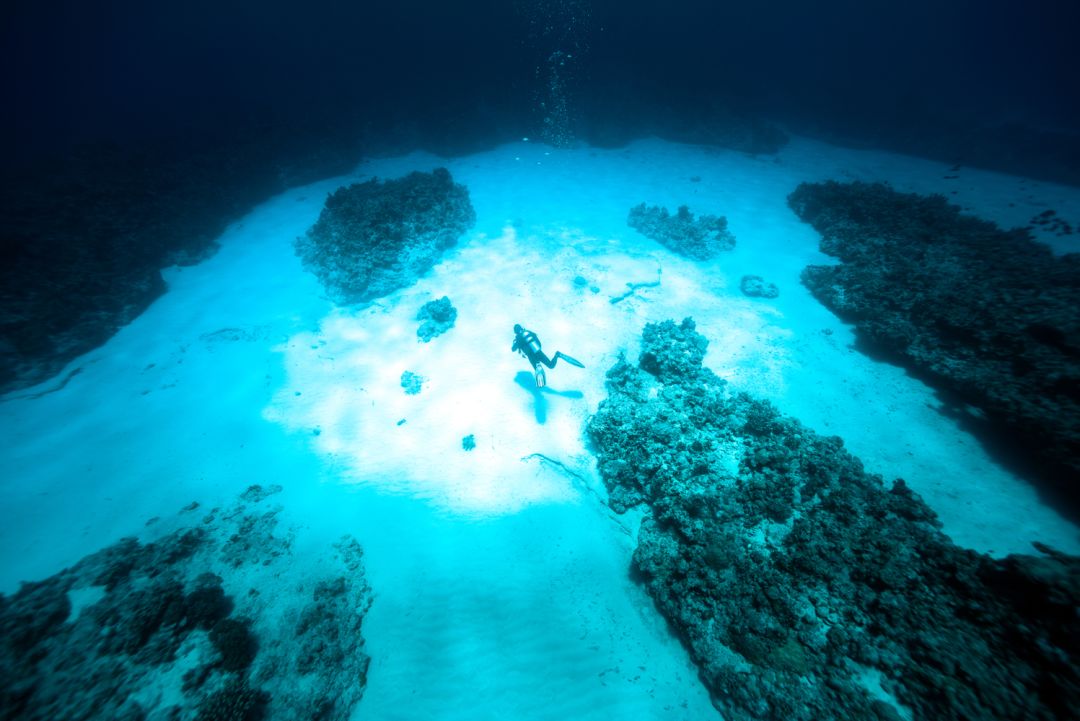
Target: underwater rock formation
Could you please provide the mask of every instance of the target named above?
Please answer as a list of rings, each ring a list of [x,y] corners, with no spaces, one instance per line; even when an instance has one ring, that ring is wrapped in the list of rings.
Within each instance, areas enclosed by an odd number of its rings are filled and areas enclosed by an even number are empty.
[[[934,512],[899,479],[887,484],[844,450],[841,438],[820,436],[763,401],[735,392],[701,363],[708,343],[689,320],[646,325],[638,365],[621,358],[607,373],[608,396],[587,424],[611,507],[620,513],[641,503],[647,508],[632,565],[659,609],[681,633],[718,707],[729,720],[900,719],[897,706],[908,707],[917,719],[1059,719],[1080,705],[1080,559],[1037,547],[1043,556],[1011,556],[1000,561],[956,546],[942,532]],[[882,689],[871,691],[866,682],[873,677]]]
[[[128,538],[93,554],[45,581],[26,583],[13,595],[0,597],[0,718],[33,721],[108,719],[195,719],[202,721],[273,719],[348,719],[363,691],[369,659],[363,650],[361,623],[372,596],[364,578],[361,547],[348,536],[335,546],[343,571],[331,577],[320,577],[309,570],[284,566],[280,552],[284,539],[273,537],[251,570],[235,571],[229,548],[243,528],[255,525],[264,512],[244,503],[210,513],[197,528],[179,529],[147,545]],[[244,497],[261,504],[266,495],[255,485]],[[312,589],[306,596],[293,588]]]
[[[745,275],[741,278],[740,285],[740,289],[743,294],[749,297],[774,298],[778,297],[779,291],[776,285],[770,282],[766,282],[761,276],[753,275]]]
[[[417,335],[423,342],[427,342],[451,329],[456,323],[457,312],[447,295],[424,304],[415,317],[422,322],[417,331]]]
[[[327,129],[280,128],[271,123],[201,137],[198,142],[156,142],[140,148],[137,143],[90,143],[20,172],[0,172],[0,394],[39,383],[60,372],[70,360],[99,346],[137,317],[166,290],[161,268],[197,264],[217,251],[216,238],[247,209],[286,188],[348,171],[361,151],[353,127],[327,135]]]
[[[1005,231],[990,222],[966,215],[942,197],[899,193],[882,184],[828,182],[800,185],[789,197],[789,206],[822,235],[821,250],[841,260],[839,265],[806,267],[801,278],[815,296],[844,320],[854,323],[859,339],[979,410],[995,427],[1014,439],[1033,464],[1047,469],[1046,475],[1064,496],[1075,496],[1080,476],[1080,254],[1056,257],[1048,247],[1033,240],[1026,230]]]
[[[726,218],[709,215],[700,215],[696,219],[687,206],[680,206],[673,217],[666,208],[641,204],[629,210],[628,225],[646,237],[663,245],[674,252],[696,260],[709,260],[722,251],[731,250],[735,245],[735,237],[728,231]]]
[[[438,168],[430,173],[413,172],[400,179],[381,181],[376,179],[340,188],[329,195],[318,220],[296,243],[296,250],[306,268],[317,276],[334,302],[344,304],[368,302],[410,285],[437,263],[444,251],[456,244],[459,238],[476,220],[466,187],[455,183],[446,168]]]

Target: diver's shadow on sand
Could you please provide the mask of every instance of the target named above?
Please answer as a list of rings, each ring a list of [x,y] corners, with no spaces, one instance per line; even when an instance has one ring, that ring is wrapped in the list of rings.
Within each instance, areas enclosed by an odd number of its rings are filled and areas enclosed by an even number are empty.
[[[535,416],[538,423],[542,424],[546,423],[548,402],[546,396],[551,395],[574,399],[583,398],[583,393],[577,390],[557,391],[547,387],[541,388],[536,387],[534,375],[530,373],[522,371],[515,376],[515,382],[533,395]]]

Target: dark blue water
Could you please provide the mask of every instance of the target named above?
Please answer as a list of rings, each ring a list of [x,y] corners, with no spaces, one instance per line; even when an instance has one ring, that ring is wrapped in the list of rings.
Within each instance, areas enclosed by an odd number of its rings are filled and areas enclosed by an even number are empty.
[[[820,2],[719,3],[685,0],[664,3],[569,0],[368,3],[200,2],[164,5],[132,2],[9,4],[2,33],[5,158],[103,138],[122,143],[195,132],[234,135],[264,125],[341,126],[410,133],[404,140],[448,147],[491,142],[518,134],[535,135],[556,94],[564,94],[572,137],[618,139],[700,120],[715,104],[756,113],[829,137],[990,164],[1028,167],[1071,177],[1066,157],[1053,164],[1041,133],[1080,131],[1080,106],[1070,77],[1080,58],[1074,37],[1080,10],[1063,0],[1040,0],[1022,5],[1005,0],[902,3]],[[979,143],[963,143],[970,132],[986,133]]]
[[[1080,94],[1080,5],[1061,0],[745,2],[596,0],[59,2],[8,2],[0,17],[0,677],[0,719],[202,721],[276,719],[783,719],[1068,719],[1080,699]],[[537,334],[536,348],[513,335],[516,323]]]

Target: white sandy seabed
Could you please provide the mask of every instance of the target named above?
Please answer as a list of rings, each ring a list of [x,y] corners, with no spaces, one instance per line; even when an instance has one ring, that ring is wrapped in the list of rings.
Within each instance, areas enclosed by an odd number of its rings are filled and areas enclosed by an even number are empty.
[[[818,236],[785,206],[786,197],[802,180],[887,180],[900,191],[937,192],[1009,228],[1052,206],[1067,218],[1080,218],[1080,192],[1059,186],[882,153],[841,149],[796,137],[777,157],[759,157],[648,140],[617,150],[556,150],[526,141],[453,161],[422,154],[364,162],[350,175],[287,191],[255,209],[223,234],[220,252],[199,266],[166,270],[169,292],[104,345],[76,360],[59,378],[0,402],[3,522],[0,526],[0,591],[55,572],[125,535],[151,539],[175,526],[177,510],[196,499],[205,507],[228,503],[249,484],[281,484],[282,522],[298,528],[293,553],[299,563],[347,532],[361,541],[375,598],[363,630],[372,660],[366,693],[355,714],[366,719],[718,719],[686,653],[628,573],[634,525],[607,512],[582,427],[604,396],[604,373],[622,352],[635,359],[644,323],[692,316],[710,343],[705,363],[737,388],[767,398],[820,433],[841,436],[872,472],[903,478],[936,510],[956,543],[996,555],[1027,551],[1032,540],[1080,553],[1078,529],[1043,504],[1028,483],[996,465],[980,444],[942,413],[935,393],[897,368],[872,361],[852,348],[853,332],[814,300],[798,279],[806,264],[833,262],[818,251]],[[468,187],[479,221],[419,282],[363,309],[335,309],[294,255],[292,242],[316,220],[326,194],[342,184],[442,166]],[[642,201],[727,216],[738,246],[710,263],[689,263],[626,227],[628,208]],[[516,321],[538,332],[549,354],[559,349],[585,362],[586,370],[558,365],[544,394],[530,387],[527,364],[509,350]],[[415,313],[423,303],[446,294],[460,312],[455,328],[428,344],[417,342]],[[761,275],[781,288],[776,300],[746,299],[737,287],[743,274]],[[405,369],[426,378],[419,395],[405,395],[399,381]],[[461,439],[471,433],[477,447],[466,453]]]

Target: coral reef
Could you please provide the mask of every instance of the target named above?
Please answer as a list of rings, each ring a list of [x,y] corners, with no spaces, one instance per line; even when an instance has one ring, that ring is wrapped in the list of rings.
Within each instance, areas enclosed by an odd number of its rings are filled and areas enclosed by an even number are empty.
[[[223,688],[208,696],[199,706],[196,721],[259,721],[265,717],[265,707],[269,700],[269,696],[266,692],[251,688],[244,679],[230,679]]]
[[[219,575],[211,573],[202,573],[194,581],[194,589],[188,594],[185,605],[187,618],[197,627],[207,630],[211,629],[219,621],[227,617],[233,611],[233,602],[225,594],[221,584],[223,579]]]
[[[341,305],[367,302],[409,286],[430,269],[476,220],[466,187],[455,183],[446,168],[438,168],[430,173],[414,172],[400,179],[381,181],[377,179],[340,188],[329,195],[317,221],[296,243],[296,250],[306,268],[317,276],[332,299]]]
[[[725,382],[700,364],[708,344],[689,320],[646,325],[638,365],[621,358],[607,373],[608,394],[587,426],[612,508],[620,512],[643,503],[646,510],[632,564],[660,610],[680,632],[725,718],[741,720],[896,719],[906,707],[918,719],[1054,719],[1067,717],[1080,703],[1080,560],[1038,546],[1041,556],[1011,556],[1000,561],[956,546],[942,533],[934,512],[900,479],[887,484],[844,450],[841,438],[820,436],[761,400],[730,391]],[[881,689],[870,690],[865,679],[876,677]]]
[[[311,585],[310,599],[300,608],[287,614],[285,626],[288,632],[268,641],[260,652],[260,665],[252,675],[267,687],[277,679],[291,679],[297,682],[289,685],[286,693],[273,695],[268,708],[270,718],[303,721],[310,719],[348,719],[363,695],[370,660],[363,649],[362,623],[371,603],[371,591],[363,577],[363,550],[355,539],[345,535],[334,546],[347,573],[318,581]]]
[[[195,719],[199,721],[253,721],[260,719],[343,721],[348,718],[363,692],[369,660],[363,649],[361,623],[372,595],[365,581],[361,547],[348,536],[336,544],[341,570],[326,578],[304,566],[288,567],[284,556],[274,555],[287,541],[256,536],[253,543],[270,542],[263,563],[238,575],[224,550],[240,530],[265,517],[246,504],[263,502],[268,493],[253,486],[232,509],[209,513],[199,529],[179,529],[150,544],[126,539],[95,553],[47,580],[25,584],[13,595],[0,597],[0,719],[48,720],[59,719]],[[307,599],[291,590],[298,586],[314,589]],[[226,586],[246,592],[235,597],[226,593]]]
[[[417,313],[416,320],[422,321],[417,330],[417,335],[423,342],[427,342],[453,328],[457,317],[457,312],[447,295],[438,299],[425,303]]]
[[[210,631],[209,638],[215,649],[221,656],[220,667],[227,671],[243,671],[249,667],[253,661],[258,650],[258,644],[250,629],[252,622],[248,619],[240,619],[224,618],[217,622]]]
[[[268,565],[277,557],[289,553],[292,540],[291,534],[281,537],[275,535],[278,509],[272,509],[259,514],[243,515],[239,520],[238,528],[222,546],[220,556],[222,561],[234,568],[255,564]]]
[[[673,217],[665,207],[649,206],[643,203],[629,210],[628,225],[646,237],[665,246],[674,252],[696,260],[708,260],[716,256],[719,252],[732,249],[735,244],[735,238],[727,229],[726,218],[703,214],[696,219],[687,206],[680,206]]]
[[[990,222],[964,215],[942,197],[901,194],[882,184],[826,182],[800,185],[789,197],[790,208],[822,234],[821,251],[840,259],[840,265],[808,266],[801,276],[814,295],[844,320],[854,323],[859,339],[974,408],[1004,437],[1012,438],[1033,465],[1044,467],[1044,475],[1062,496],[1075,496],[1080,466],[1080,254],[1058,257],[1023,230],[1004,231]],[[968,412],[961,403],[955,412]]]
[[[766,282],[761,276],[753,275],[745,275],[741,278],[740,285],[740,289],[743,294],[749,297],[774,298],[778,297],[779,291],[776,285],[770,282]]]

